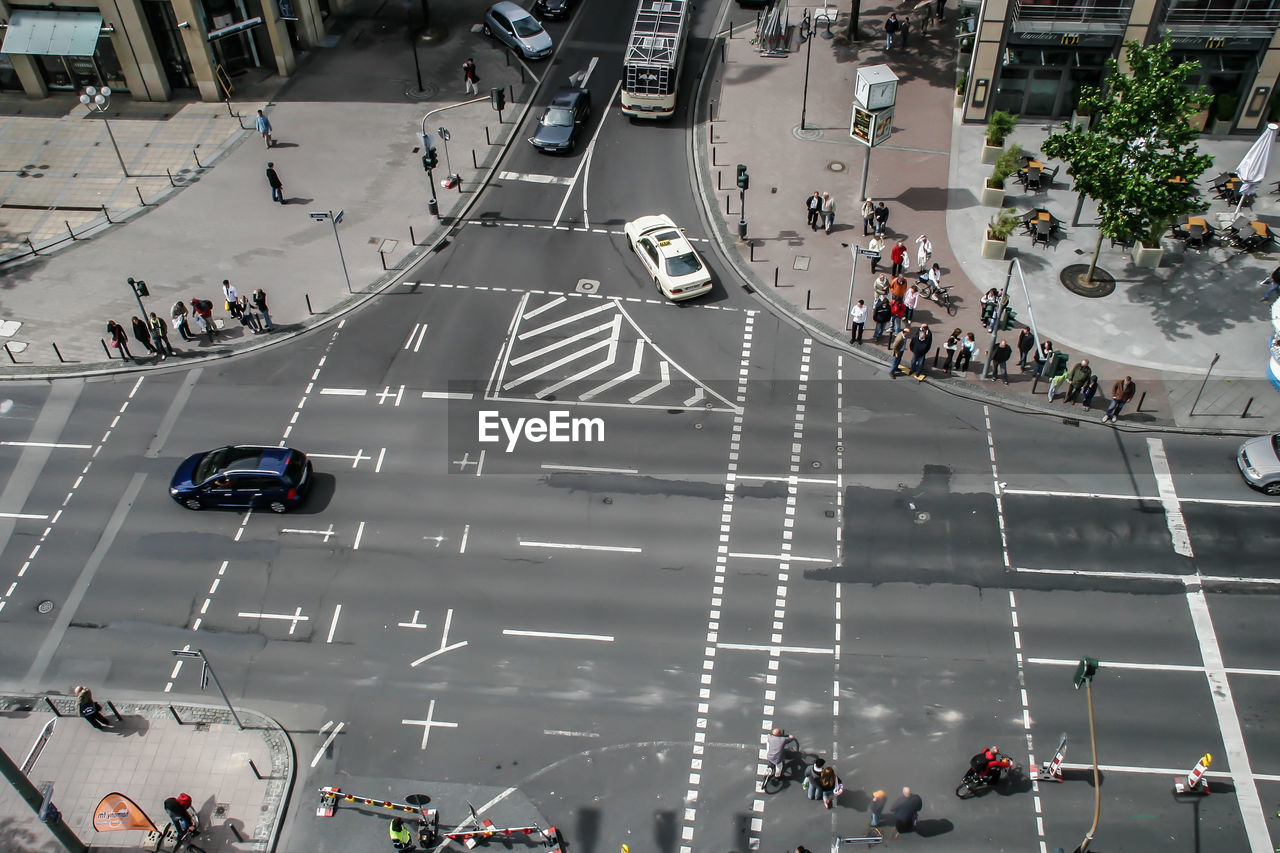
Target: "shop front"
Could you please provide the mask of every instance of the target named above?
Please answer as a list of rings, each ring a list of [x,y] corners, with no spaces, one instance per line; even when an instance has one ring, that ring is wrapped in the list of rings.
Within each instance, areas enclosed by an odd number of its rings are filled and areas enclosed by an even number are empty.
[[[20,88],[10,57],[14,55],[29,55],[47,87],[50,91],[80,91],[86,86],[109,86],[112,90],[129,91],[111,40],[104,36],[101,15],[95,11],[52,11],[14,8],[0,48],[0,54],[5,55],[5,68],[0,68],[0,88]]]
[[[1081,86],[1097,86],[1103,78],[1106,60],[1119,49],[1119,37],[1099,34],[1071,34],[1040,32],[1011,32],[1007,41],[995,87],[994,108],[1021,116],[1052,119],[1069,117],[1075,109]]]
[[[1187,81],[1191,87],[1206,86],[1213,98],[1209,109],[1211,121],[1234,123],[1245,107],[1252,83],[1259,70],[1261,58],[1267,47],[1267,42],[1261,39],[1231,38],[1180,37],[1172,39],[1172,59],[1178,63],[1198,62],[1200,67]]]

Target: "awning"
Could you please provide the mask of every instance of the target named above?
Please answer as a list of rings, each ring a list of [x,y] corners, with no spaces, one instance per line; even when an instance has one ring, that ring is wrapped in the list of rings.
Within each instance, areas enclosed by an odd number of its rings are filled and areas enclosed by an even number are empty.
[[[69,56],[92,56],[95,52],[102,25],[102,16],[97,13],[40,11],[21,10],[13,12],[0,49],[0,53]]]

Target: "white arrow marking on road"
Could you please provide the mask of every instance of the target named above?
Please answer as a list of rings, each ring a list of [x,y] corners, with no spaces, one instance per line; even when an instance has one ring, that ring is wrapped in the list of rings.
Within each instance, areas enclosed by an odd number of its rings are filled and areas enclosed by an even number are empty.
[[[418,720],[402,719],[402,724],[409,725],[420,725],[424,727],[421,745],[421,749],[424,751],[427,745],[431,728],[436,727],[457,728],[459,723],[453,722],[447,722],[435,721],[433,717],[436,700],[431,698],[429,705],[427,719],[423,720]]]
[[[449,645],[448,640],[454,610],[451,608],[447,611],[445,623],[439,648],[432,652],[412,662],[410,667],[416,667],[426,661],[434,658],[449,651],[464,647],[468,645],[468,641],[463,641]],[[418,617],[415,611],[415,620]]]
[[[628,399],[630,403],[636,403],[669,386],[670,384],[670,375],[669,364],[665,361],[661,361],[659,365],[661,377],[660,381],[649,388]]]
[[[298,606],[293,614],[277,614],[250,612],[239,612],[238,617],[290,621],[289,635],[293,635],[296,629],[297,623],[301,621],[309,621],[309,617],[302,615],[302,608]]]
[[[339,722],[319,749],[315,755],[310,765],[311,768],[315,768],[327,750],[344,727],[346,722]],[[324,728],[321,729],[321,734],[327,726],[331,723],[326,723]]]
[[[595,364],[552,385],[542,389],[535,394],[536,398],[543,399],[565,387],[581,380],[613,364],[616,357],[621,328],[622,318],[621,314],[615,314],[608,343],[607,351],[603,359]]]
[[[397,623],[399,627],[422,629],[427,627],[426,623],[422,623],[418,622],[420,610],[415,610],[411,622],[401,622]]]
[[[598,63],[599,57],[593,56],[590,61],[586,69],[581,76],[580,82],[576,84],[581,88],[587,88],[589,80]]]
[[[589,162],[591,153],[602,130],[609,113],[608,108],[612,106],[620,88],[622,82],[620,78],[609,98],[605,103],[606,109],[586,148],[586,152],[564,196],[555,218],[551,224],[553,228],[558,227],[565,208],[573,192],[573,186]],[[584,218],[586,214],[586,207],[584,203]]]
[[[352,396],[363,397],[367,393],[366,389],[330,388],[323,388],[319,391],[321,395],[341,396]]]
[[[631,368],[628,372],[614,378],[580,395],[579,400],[589,400],[601,393],[621,383],[640,375],[645,340],[636,340]]]

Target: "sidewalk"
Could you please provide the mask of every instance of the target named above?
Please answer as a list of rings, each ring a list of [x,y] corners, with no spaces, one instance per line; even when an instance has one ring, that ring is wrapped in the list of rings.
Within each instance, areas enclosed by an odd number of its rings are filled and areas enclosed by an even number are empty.
[[[1074,295],[1059,282],[1059,272],[1069,264],[1087,264],[1096,243],[1095,208],[1086,203],[1079,228],[1069,225],[1077,203],[1065,173],[1047,193],[1026,193],[1010,179],[1004,204],[1022,211],[1045,206],[1068,225],[1051,249],[1031,248],[1029,237],[1011,236],[1008,259],[1018,258],[1031,308],[1015,273],[1009,304],[1023,324],[1033,315],[1038,333],[1071,354],[1071,363],[1087,357],[1101,383],[1091,411],[1045,399],[1045,382],[1032,395],[1033,377],[1011,364],[1009,387],[979,379],[992,334],[981,329],[979,299],[988,288],[1004,286],[1010,263],[981,259],[981,242],[987,221],[998,209],[980,206],[977,193],[991,168],[980,163],[984,127],[961,125],[954,104],[954,10],[926,36],[913,32],[908,46],[886,54],[880,27],[893,5],[861,10],[863,41],[851,45],[819,37],[783,58],[763,57],[751,43],[752,28],[741,28],[727,41],[724,64],[715,49],[705,79],[695,153],[712,228],[743,275],[768,299],[826,339],[887,366],[887,335],[875,344],[850,345],[845,319],[850,297],[850,246],[865,246],[858,195],[866,149],[850,138],[848,124],[857,67],[887,63],[899,77],[893,137],[871,152],[867,194],[890,207],[889,236],[907,243],[910,282],[916,282],[916,236],[925,233],[961,308],[954,318],[926,300],[917,308],[916,321],[929,323],[937,349],[954,327],[975,332],[982,353],[967,376],[931,374],[930,381],[954,392],[1060,417],[1099,420],[1113,381],[1131,374],[1145,400],[1130,404],[1118,425],[1251,434],[1280,429],[1280,396],[1266,378],[1271,307],[1260,304],[1257,283],[1278,263],[1275,255],[1244,256],[1222,248],[1168,254],[1160,270],[1137,270],[1120,248],[1104,248],[1099,264],[1118,279],[1114,293],[1096,300]],[[836,201],[836,226],[830,234],[809,230],[803,202],[814,190],[830,192]],[[1201,146],[1216,157],[1213,173],[1232,170],[1254,138],[1205,138]],[[735,163],[747,163],[753,181],[746,200],[750,246],[737,240],[738,194],[733,184]],[[1035,153],[1049,129],[1041,122],[1020,124],[1011,139]],[[859,259],[851,297],[872,304],[872,277],[868,260]],[[1252,217],[1280,226],[1280,199],[1260,194]],[[1222,355],[1192,415],[1190,411],[1215,352]],[[800,127],[806,56],[811,50],[805,128]],[[998,336],[1016,346],[1018,330]],[[706,122],[710,102],[715,101],[715,121]],[[1208,216],[1227,209],[1216,201]]]
[[[197,843],[207,851],[273,851],[294,779],[295,765],[292,746],[285,732],[271,719],[252,710],[236,709],[246,729],[240,731],[225,709],[200,705],[115,701],[118,721],[108,706],[109,694],[94,694],[114,728],[101,732],[76,716],[74,696],[49,697],[61,716],[56,716],[42,696],[0,696],[0,745],[15,763],[21,765],[49,721],[55,721],[53,731],[27,776],[38,789],[53,784],[53,801],[76,836],[94,849],[141,851],[148,834],[142,831],[96,832],[93,827],[94,810],[104,796],[117,791],[131,798],[162,831],[168,821],[162,800],[179,792],[190,792],[203,829]],[[11,786],[0,787],[0,814],[5,814],[4,849],[51,849],[57,846],[53,836]]]

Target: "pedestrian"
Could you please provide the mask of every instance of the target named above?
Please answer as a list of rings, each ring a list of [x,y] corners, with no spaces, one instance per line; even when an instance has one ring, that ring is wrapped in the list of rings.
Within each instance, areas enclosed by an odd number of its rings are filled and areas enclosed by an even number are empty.
[[[904,300],[907,292],[907,279],[902,276],[895,276],[889,281],[888,291],[892,299]]]
[[[988,378],[993,381],[999,376],[1002,376],[1005,385],[1009,384],[1007,364],[1012,355],[1012,349],[1006,340],[1002,339],[990,353],[990,360],[992,365],[991,374]]]
[[[914,830],[918,822],[919,813],[923,807],[922,798],[917,794],[913,794],[910,787],[904,787],[900,798],[896,800],[890,809],[895,818],[895,837],[905,832]]]
[[[478,94],[478,76],[476,72],[476,66],[473,58],[468,57],[462,66],[464,74],[465,94]]]
[[[904,242],[899,238],[895,243],[890,252],[891,268],[891,275],[897,276],[903,272],[905,262],[907,254],[906,248]]]
[[[264,331],[259,318],[253,310],[247,295],[241,295],[234,304],[238,311],[238,316],[241,324],[249,329],[254,334],[258,334]]]
[[[879,827],[884,823],[883,812],[887,803],[887,796],[885,791],[881,789],[873,792],[869,808],[869,826],[874,827]]]
[[[1081,400],[1083,407],[1087,410],[1091,409],[1091,403],[1097,391],[1099,383],[1099,378],[1097,374],[1092,374],[1081,390]]]
[[[149,354],[156,354],[156,349],[152,346],[151,339],[151,334],[147,324],[141,317],[134,315],[131,322],[134,337],[142,344]]]
[[[891,317],[890,301],[888,295],[881,293],[875,298],[871,311],[872,319],[875,324],[873,339],[873,343],[877,343],[884,332]]]
[[[1040,343],[1035,352],[1034,357],[1035,365],[1034,376],[1041,377],[1049,364],[1053,361],[1053,345],[1051,341],[1045,340]]]
[[[822,200],[820,192],[816,190],[806,200],[807,223],[813,231],[817,231],[821,217]]]
[[[1072,368],[1068,375],[1069,385],[1065,401],[1073,405],[1077,402],[1077,398],[1081,390],[1092,374],[1092,372],[1087,359],[1083,359]]]
[[[910,365],[910,373],[916,376],[917,380],[923,380],[925,376],[925,362],[933,344],[933,337],[928,324],[921,324],[910,342],[909,347],[913,355]]]
[[[192,311],[202,331],[206,333],[209,343],[213,342],[218,336],[218,330],[214,319],[212,315],[213,307],[212,301],[193,297],[190,301]]]
[[[890,298],[890,332],[898,332],[903,328],[906,315],[906,309],[904,299],[894,296],[891,291]]]
[[[820,777],[825,765],[825,759],[817,757],[812,764],[806,768],[803,780],[802,785],[807,794],[808,799],[815,801],[819,799],[822,793],[820,785]]]
[[[273,162],[268,162],[266,170],[266,175],[271,191],[271,195],[272,201],[278,202],[282,205],[286,203],[283,194],[283,187],[282,182],[275,169]]]
[[[196,822],[196,817],[192,809],[192,800],[188,793],[180,793],[175,797],[165,798],[162,805],[172,824],[176,836],[180,838],[189,832],[193,835],[199,835]]]
[[[915,241],[918,247],[917,252],[918,267],[922,270],[927,269],[932,260],[932,247],[931,242],[926,234],[921,234]]]
[[[152,343],[155,348],[160,354],[162,360],[176,353],[169,341],[167,324],[154,312],[150,312],[148,324],[150,328]]]
[[[883,235],[886,231],[889,218],[889,211],[885,202],[881,201],[876,206],[874,212],[874,230],[877,235]]]
[[[267,332],[275,331],[269,312],[267,299],[265,292],[262,288],[258,288],[253,292],[252,299],[253,305],[261,315],[263,324]]]
[[[865,198],[862,204],[861,211],[864,227],[864,236],[868,236],[872,233],[874,226],[875,208],[873,200],[869,198]]]
[[[868,314],[868,310],[863,300],[859,299],[854,307],[850,310],[851,332],[851,336],[850,343],[862,343],[866,321]]]
[[[895,13],[891,13],[884,25],[885,39],[885,51],[889,51],[893,45],[894,36],[900,28],[900,24]]]
[[[1268,288],[1260,300],[1264,302],[1273,296],[1280,292],[1280,266],[1278,266],[1271,274],[1263,279],[1260,284]]]
[[[187,307],[183,301],[179,300],[174,303],[171,309],[171,316],[174,327],[178,330],[183,340],[188,342],[195,337],[191,334],[189,323],[189,313]]]
[[[956,370],[962,373],[966,371],[970,365],[978,350],[976,343],[974,332],[968,332],[962,342],[956,360]]]
[[[826,809],[831,809],[833,800],[843,793],[843,784],[833,766],[828,765],[822,768],[818,780],[818,786],[821,790],[821,796]]]
[[[1027,360],[1030,353],[1034,346],[1034,335],[1029,328],[1025,327],[1021,330],[1017,344],[1017,349],[1019,353],[1019,369],[1024,372],[1028,369]]]
[[[869,257],[871,268],[871,273],[875,275],[884,252],[885,244],[885,240],[878,234],[872,236],[868,242],[868,250],[877,253]]]
[[[94,700],[90,689],[83,685],[79,685],[74,688],[74,694],[77,700],[77,713],[96,729],[103,730],[113,727],[111,723],[101,712],[101,706]]]
[[[914,314],[920,298],[919,286],[912,285],[905,294],[904,299],[904,303],[906,310],[906,321],[914,321]]]
[[[1104,423],[1108,422],[1115,423],[1126,403],[1132,399],[1136,391],[1136,386],[1129,375],[1123,380],[1119,380],[1113,385],[1110,402],[1102,420]]]
[[[980,301],[981,315],[984,319],[984,327],[989,331],[994,331],[999,319],[1000,309],[1000,292],[995,288],[990,288],[983,296]]]
[[[233,303],[237,302],[239,297],[238,290],[230,283],[228,279],[224,279],[221,284],[222,292],[224,296],[225,304],[224,308],[230,314],[233,309]]]
[[[962,344],[963,336],[960,327],[955,327],[947,339],[943,346],[943,351],[945,359],[943,368],[948,374],[951,372],[954,360]]]
[[[874,296],[888,295],[889,285],[889,278],[886,274],[882,273],[875,278],[873,285]]]
[[[1053,401],[1057,393],[1068,381],[1068,373],[1065,367],[1059,373],[1050,379],[1047,397],[1049,403]]]
[[[937,0],[936,5],[936,16],[939,22],[942,23],[944,19],[944,13],[946,0]]]
[[[835,210],[835,204],[834,200],[829,193],[823,192],[822,197],[821,211],[824,221],[824,228],[826,233],[830,233],[834,224]]]
[[[890,347],[892,358],[889,369],[891,378],[896,379],[897,373],[911,336],[911,330],[908,325],[894,335]]]
[[[262,109],[257,110],[256,129],[264,139],[266,148],[273,147],[272,132],[272,126],[269,119],[265,115]]]
[[[401,851],[415,850],[416,846],[413,841],[410,831],[405,827],[400,817],[393,818],[389,827],[389,837],[394,850]]]
[[[903,49],[907,48],[909,43],[909,32],[911,24],[909,17],[899,21],[899,26],[898,33],[900,44]]]

